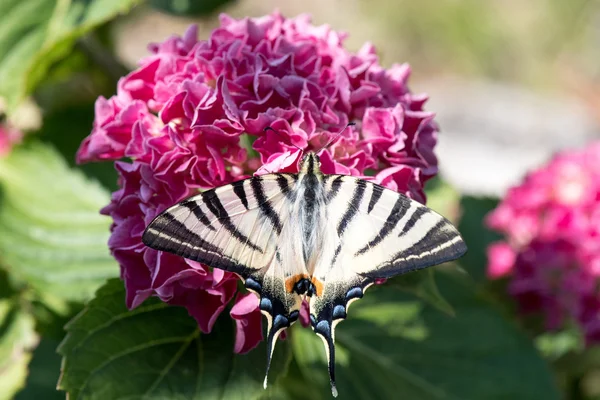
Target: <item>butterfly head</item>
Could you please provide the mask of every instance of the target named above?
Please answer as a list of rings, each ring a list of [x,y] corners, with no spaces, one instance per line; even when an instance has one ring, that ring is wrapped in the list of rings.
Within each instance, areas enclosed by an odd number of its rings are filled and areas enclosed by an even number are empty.
[[[321,172],[320,168],[321,164],[319,156],[313,152],[306,152],[302,157],[299,164],[299,172],[302,174],[320,174]]]

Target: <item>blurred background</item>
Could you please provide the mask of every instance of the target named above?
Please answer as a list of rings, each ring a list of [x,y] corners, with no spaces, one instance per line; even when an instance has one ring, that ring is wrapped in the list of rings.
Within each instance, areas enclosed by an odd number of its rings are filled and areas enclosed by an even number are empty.
[[[97,97],[114,95],[117,80],[137,65],[138,60],[146,55],[147,43],[162,41],[173,33],[181,34],[192,23],[198,24],[201,39],[219,24],[217,15],[223,11],[234,17],[261,16],[278,9],[288,18],[305,12],[312,15],[314,25],[329,24],[336,30],[348,32],[347,47],[357,51],[366,40],[374,44],[384,66],[407,61],[414,71],[409,82],[412,92],[430,94],[426,109],[436,112],[441,131],[437,151],[440,161],[440,178],[434,181],[430,189],[438,194],[430,197],[432,207],[446,214],[466,213],[459,226],[464,236],[470,238],[469,264],[478,267],[466,270],[481,289],[495,286],[485,281],[485,247],[499,236],[482,230],[482,219],[498,202],[509,187],[520,182],[527,171],[544,163],[558,150],[580,147],[600,137],[600,2],[588,0],[419,0],[153,0],[132,2],[136,6],[113,15],[101,15],[84,34],[66,38],[50,47],[39,47],[39,41],[13,43],[44,25],[41,35],[53,30],[49,16],[61,12],[60,4],[71,6],[70,1],[34,0],[0,0],[0,91],[3,120],[26,136],[36,136],[41,142],[53,145],[69,166],[75,166],[74,155],[82,139],[90,133],[93,119],[93,104]],[[60,357],[53,351],[64,336],[62,326],[82,308],[81,302],[90,293],[64,300],[60,295],[62,288],[41,298],[27,299],[36,321],[13,317],[11,303],[0,303],[3,330],[14,329],[14,335],[0,343],[0,388],[0,399],[11,398],[23,385],[27,388],[15,395],[17,399],[64,398],[63,394],[48,391],[58,378]],[[556,368],[554,374],[566,399],[600,399],[600,357],[585,357],[586,366],[571,377],[561,369],[585,362],[569,353],[579,346],[570,334],[536,337],[536,347]],[[116,174],[111,163],[94,163],[76,167],[111,191],[116,189]],[[36,286],[37,273],[34,265],[16,278],[1,276],[0,294],[7,300],[25,283]],[[35,165],[25,164],[14,171],[0,171],[0,179],[16,179],[22,171],[48,166],[44,153]],[[113,260],[105,266],[98,266],[94,280],[115,276]],[[12,245],[6,239],[11,225],[7,223],[0,231],[0,247]],[[90,209],[99,209],[109,200],[98,193]],[[11,258],[0,256],[10,276]],[[21,69],[26,67],[35,72],[22,79]],[[100,221],[99,235],[109,228]],[[21,54],[34,54],[25,63]],[[23,368],[10,369],[25,359]],[[17,192],[5,188],[8,198]]]
[[[414,92],[426,92],[431,98],[427,108],[437,113],[442,132],[438,147],[442,176],[462,190],[475,194],[500,196],[509,185],[517,182],[525,171],[547,159],[557,149],[580,146],[599,135],[600,83],[600,54],[597,50],[600,40],[600,7],[597,1],[584,0],[479,1],[475,0],[371,1],[352,0],[232,1],[153,0],[138,6],[131,12],[114,20],[80,40],[74,53],[41,82],[35,98],[47,117],[66,106],[80,106],[95,99],[98,93],[112,94],[115,79],[134,66],[146,53],[146,43],[162,40],[175,32],[181,32],[192,23],[200,24],[200,37],[206,37],[218,24],[218,13],[225,12],[235,17],[263,15],[277,8],[287,17],[309,12],[317,25],[327,23],[337,30],[348,32],[347,48],[357,50],[367,40],[375,44],[384,66],[396,62],[408,62],[412,67],[411,87]],[[28,129],[39,124],[40,117],[28,106],[12,117],[16,126]]]
[[[192,23],[198,23],[202,38],[218,25],[218,13],[225,12],[234,17],[261,16],[277,8],[287,17],[309,12],[315,25],[328,24],[337,30],[348,32],[347,48],[357,51],[366,40],[375,44],[384,66],[397,62],[408,62],[414,71],[410,82],[413,92],[430,94],[428,109],[437,113],[441,131],[438,149],[442,176],[467,193],[500,196],[510,184],[517,183],[525,171],[543,162],[558,149],[580,146],[600,135],[600,51],[600,4],[590,0],[479,1],[475,0],[371,1],[352,0],[234,1],[153,0],[113,23],[103,32],[112,43],[119,64],[131,69],[146,54],[146,43],[162,40],[175,32],[181,32]],[[84,51],[94,52],[93,42],[83,46]],[[60,90],[68,101],[74,95]],[[90,90],[90,100],[96,99],[96,90]],[[50,88],[48,95],[54,99],[56,95]],[[105,88],[109,93],[113,86]]]

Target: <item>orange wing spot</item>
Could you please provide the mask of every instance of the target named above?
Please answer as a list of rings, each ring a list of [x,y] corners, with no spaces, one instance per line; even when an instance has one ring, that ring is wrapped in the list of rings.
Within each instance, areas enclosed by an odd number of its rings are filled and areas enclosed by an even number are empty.
[[[311,281],[315,288],[316,294],[317,296],[321,296],[323,292],[323,283],[313,276],[311,280]]]
[[[295,287],[296,283],[303,279],[308,279],[308,275],[304,274],[297,274],[293,276],[287,279],[286,279],[285,283],[286,291],[289,293],[293,293],[294,285]]]

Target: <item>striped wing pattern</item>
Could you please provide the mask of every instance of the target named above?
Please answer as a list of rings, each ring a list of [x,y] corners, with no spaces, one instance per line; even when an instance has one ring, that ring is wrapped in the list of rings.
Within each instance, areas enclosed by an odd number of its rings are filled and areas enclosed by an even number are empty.
[[[455,259],[466,253],[466,247],[456,228],[442,216],[408,197],[371,182],[349,176],[340,176],[327,175],[325,180],[328,226],[328,244],[323,247],[328,250],[316,265],[313,275],[322,285],[321,295],[310,298],[311,322],[314,330],[324,341],[329,360],[329,366],[332,388],[335,392],[334,361],[334,331],[336,323],[346,318],[349,304],[363,296],[365,290],[379,278],[388,278]]]
[[[267,317],[268,327],[267,339],[269,351],[269,364],[275,342],[279,334],[297,320],[303,296],[285,286],[290,277],[307,275],[301,257],[294,257],[302,251],[294,247],[292,227],[290,223],[297,175],[289,174],[271,174],[251,178],[213,189],[185,200],[169,208],[155,218],[145,230],[142,240],[148,246],[158,250],[166,251],[218,268],[238,274],[244,281],[247,288],[259,295],[261,312]]]
[[[268,267],[275,254],[276,243],[281,235],[283,224],[289,217],[289,208],[286,208],[286,198],[280,187],[287,187],[295,181],[295,176],[279,174],[247,179],[213,189],[187,199],[169,208],[159,215],[147,228],[143,236],[143,241],[147,246],[164,251],[168,251],[186,258],[198,261],[214,267],[237,273],[244,277]]]
[[[387,278],[458,258],[466,252],[466,247],[456,228],[442,216],[403,195],[371,182],[345,175],[324,175],[320,172],[318,156],[308,153],[302,161],[300,174],[270,174],[251,178],[210,190],[185,200],[161,213],[147,228],[142,239],[147,246],[172,253],[238,274],[244,280],[246,287],[260,296],[260,308],[267,319],[268,370],[274,345],[279,334],[297,320],[302,301],[309,297],[311,323],[314,331],[323,339],[328,357],[332,392],[336,397],[334,331],[337,323],[346,318],[349,304],[363,296],[365,290],[379,278]]]

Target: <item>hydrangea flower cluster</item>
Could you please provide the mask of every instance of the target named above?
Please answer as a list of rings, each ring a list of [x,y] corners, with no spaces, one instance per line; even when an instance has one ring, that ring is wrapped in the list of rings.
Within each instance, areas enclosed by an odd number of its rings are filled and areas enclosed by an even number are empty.
[[[208,40],[198,40],[196,27],[192,26],[183,34],[149,46],[150,55],[142,60],[139,67],[119,81],[116,95],[108,99],[100,98],[96,101],[93,131],[83,142],[77,154],[78,162],[114,160],[119,176],[120,189],[113,194],[111,203],[101,211],[114,219],[109,247],[121,266],[121,274],[127,289],[127,305],[132,309],[154,294],[167,303],[185,306],[204,332],[210,331],[216,319],[236,294],[238,280],[235,275],[166,253],[158,252],[143,246],[141,238],[145,226],[164,209],[200,190],[211,188],[250,176],[261,166],[267,171],[296,171],[301,149],[314,151],[343,131],[320,155],[323,172],[361,176],[377,174],[369,178],[424,203],[423,183],[437,173],[437,161],[433,153],[437,132],[432,113],[422,111],[427,96],[411,94],[407,87],[410,68],[404,64],[385,69],[378,62],[374,47],[368,43],[355,54],[342,46],[345,35],[333,31],[327,26],[312,26],[307,15],[289,19],[276,13],[260,18],[238,20],[221,15],[221,26],[212,32]],[[247,352],[262,339],[261,319],[255,295],[238,294],[230,313],[237,325],[235,352]],[[351,129],[344,129],[350,121],[357,124]],[[270,125],[277,133],[263,130]]]
[[[509,292],[516,298],[523,313],[543,313],[548,329],[558,329],[568,321],[578,322],[588,343],[600,342],[600,143],[595,143],[583,150],[565,152],[557,155],[545,166],[529,174],[521,185],[511,188],[499,206],[488,215],[486,221],[487,226],[504,234],[507,240],[491,245],[488,249],[488,274],[492,279],[510,275]]]

